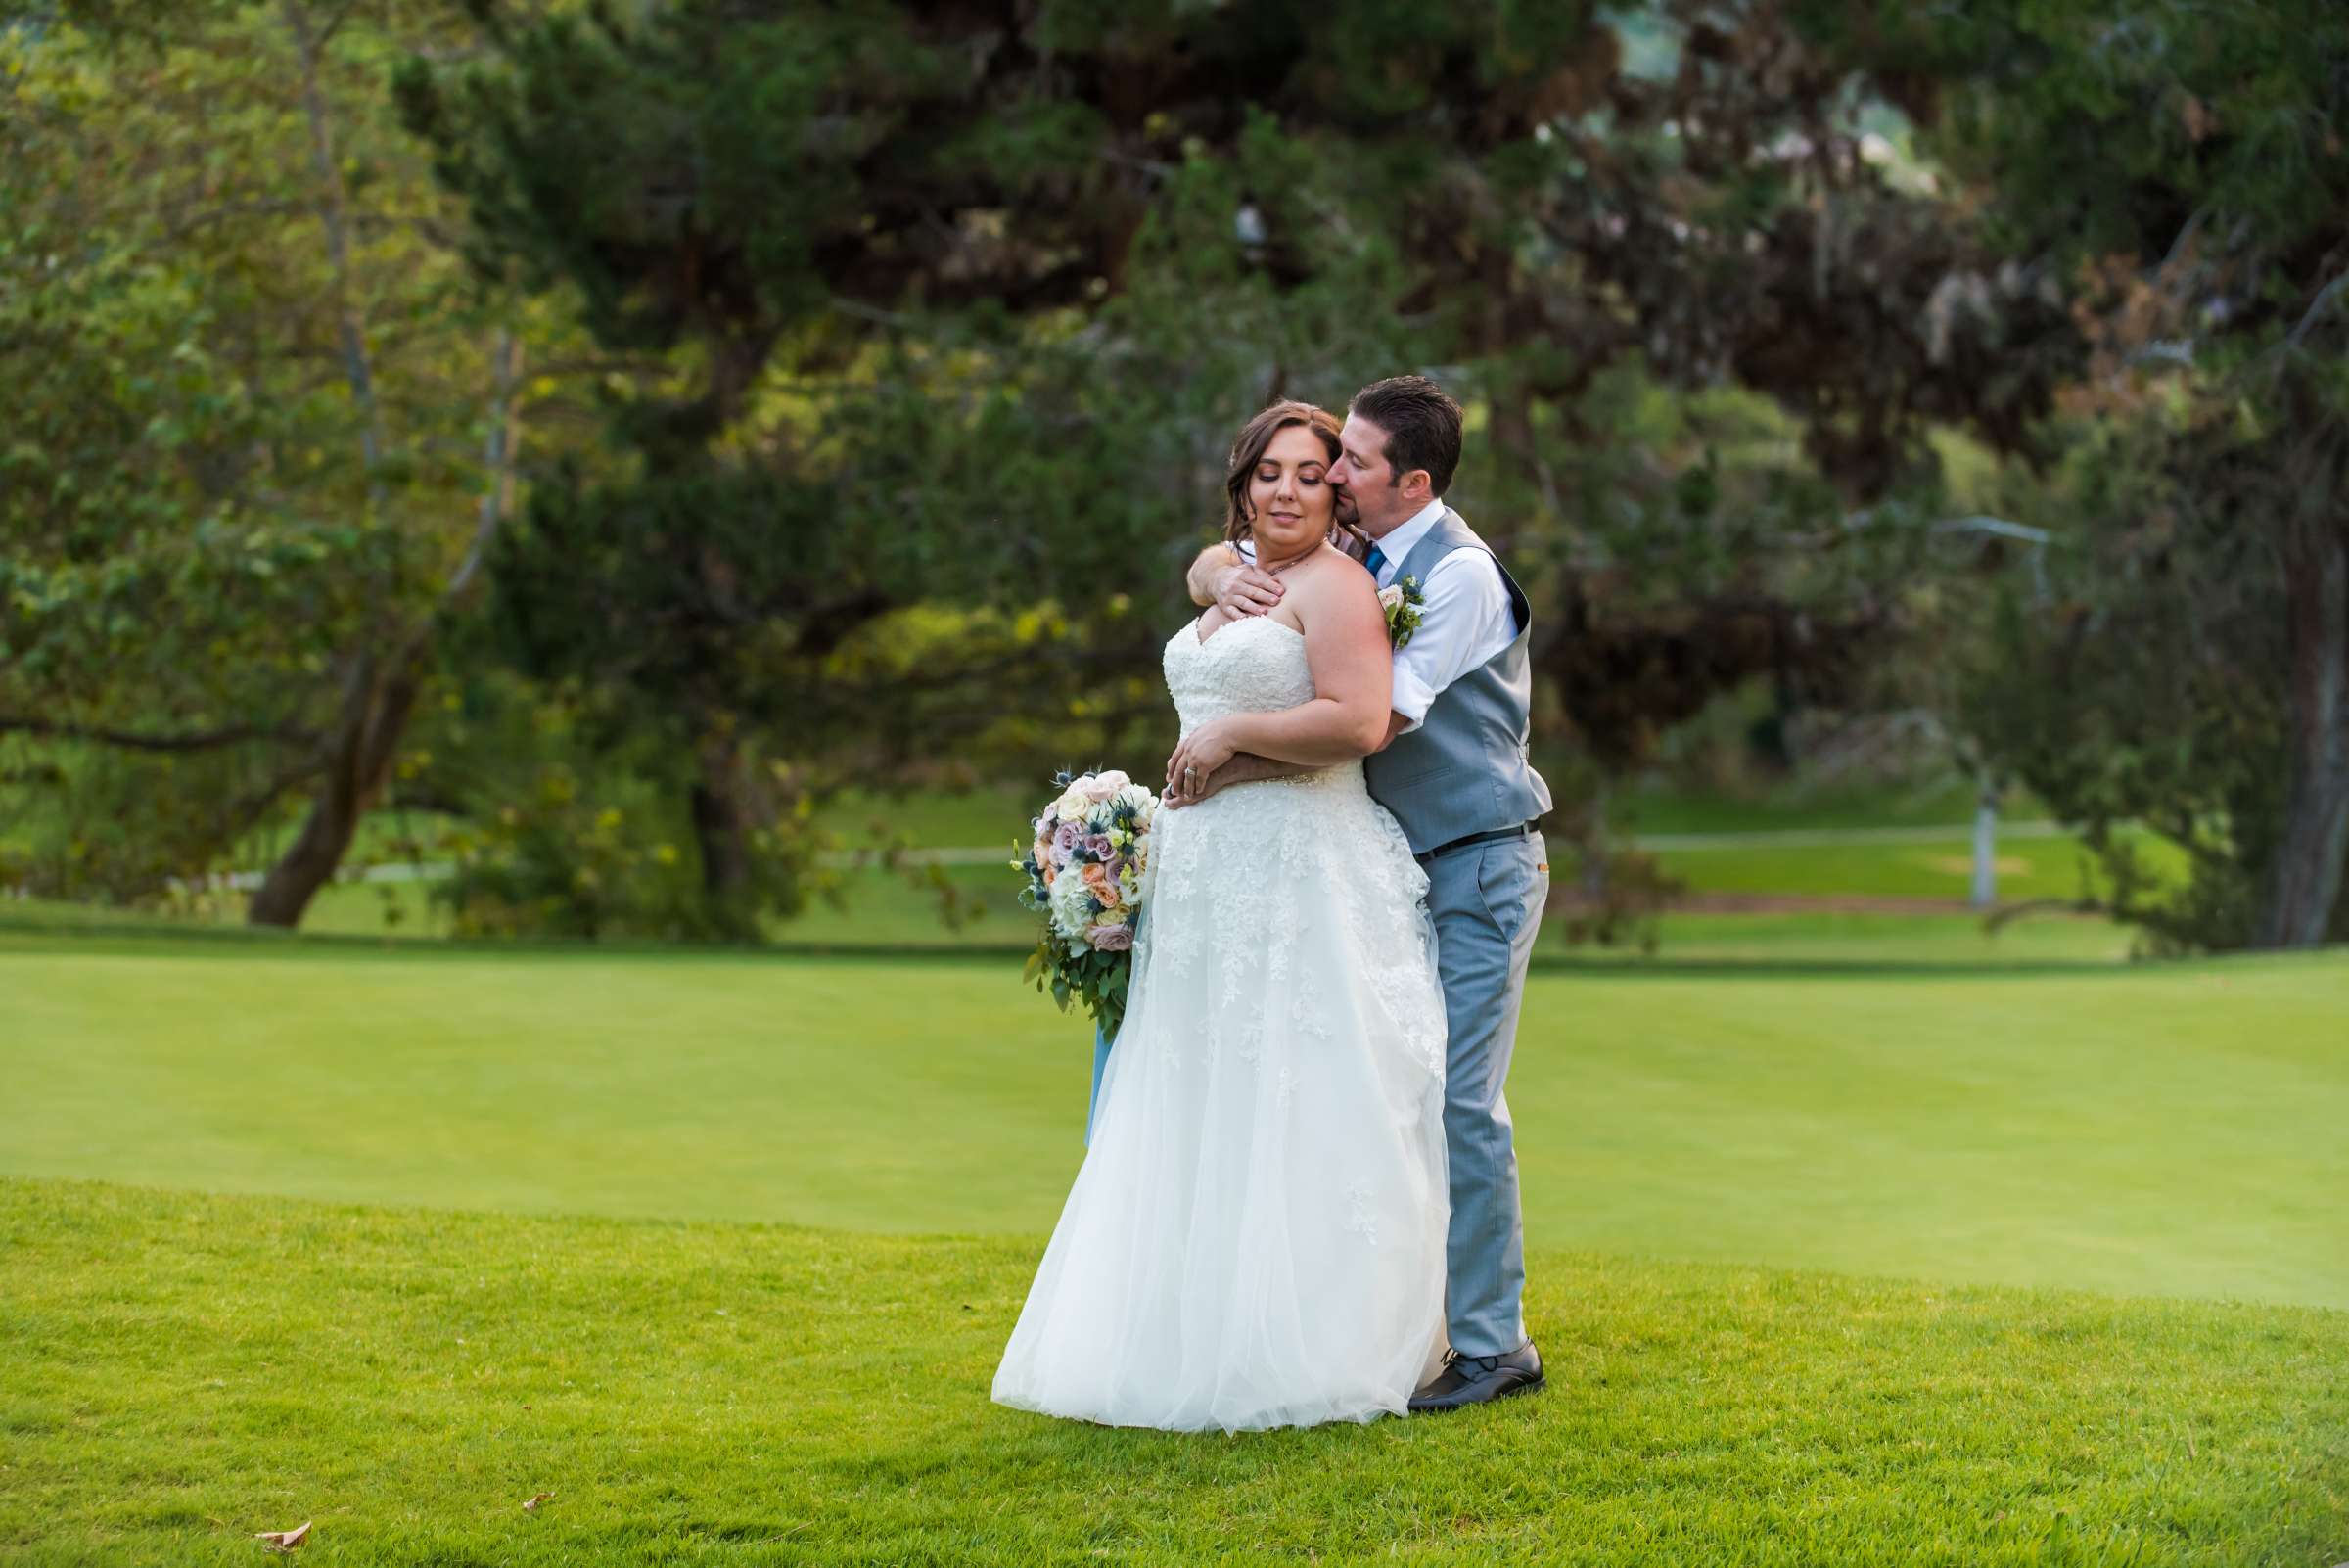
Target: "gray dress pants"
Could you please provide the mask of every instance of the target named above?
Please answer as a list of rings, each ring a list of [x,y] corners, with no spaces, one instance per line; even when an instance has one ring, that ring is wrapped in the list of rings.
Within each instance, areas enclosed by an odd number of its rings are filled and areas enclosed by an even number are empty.
[[[1521,1304],[1524,1281],[1522,1215],[1511,1121],[1502,1089],[1513,1052],[1528,964],[1549,887],[1545,842],[1536,834],[1458,849],[1424,862],[1430,881],[1427,902],[1438,944],[1438,964],[1450,1022],[1445,1115],[1450,1181],[1447,1314],[1452,1348],[1465,1357],[1511,1353],[1527,1342]]]

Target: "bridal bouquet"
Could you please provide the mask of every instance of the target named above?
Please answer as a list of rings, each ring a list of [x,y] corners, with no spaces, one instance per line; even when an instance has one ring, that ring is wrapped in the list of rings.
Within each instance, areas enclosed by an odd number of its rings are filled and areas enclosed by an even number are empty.
[[[1131,966],[1131,952],[1157,796],[1118,770],[1057,777],[1062,793],[1032,822],[1033,840],[1022,858],[1009,863],[1029,878],[1019,900],[1043,917],[1043,931],[1023,976],[1050,992],[1064,1011],[1073,998],[1082,1001],[1105,1034],[1114,1037],[1122,1020]]]

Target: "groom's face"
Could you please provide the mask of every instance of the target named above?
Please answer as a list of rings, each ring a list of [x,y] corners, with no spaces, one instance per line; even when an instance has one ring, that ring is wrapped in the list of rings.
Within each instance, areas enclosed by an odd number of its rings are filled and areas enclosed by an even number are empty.
[[[1351,502],[1359,525],[1372,538],[1379,537],[1418,512],[1427,502],[1425,474],[1414,472],[1415,484],[1401,483],[1386,458],[1388,435],[1384,429],[1359,415],[1349,414],[1341,433],[1342,455],[1330,471],[1329,479]]]

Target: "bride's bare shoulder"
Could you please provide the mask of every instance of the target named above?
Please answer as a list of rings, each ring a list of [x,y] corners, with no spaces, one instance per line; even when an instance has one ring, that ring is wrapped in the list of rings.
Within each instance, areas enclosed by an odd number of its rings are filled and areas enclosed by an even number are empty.
[[[1292,600],[1306,625],[1316,620],[1336,620],[1346,623],[1379,612],[1379,585],[1362,564],[1336,547],[1325,547],[1291,576],[1295,578]]]
[[[1329,606],[1352,605],[1359,601],[1375,602],[1377,589],[1371,574],[1359,563],[1334,546],[1325,546],[1292,576],[1300,579],[1296,585],[1306,590],[1313,602]]]

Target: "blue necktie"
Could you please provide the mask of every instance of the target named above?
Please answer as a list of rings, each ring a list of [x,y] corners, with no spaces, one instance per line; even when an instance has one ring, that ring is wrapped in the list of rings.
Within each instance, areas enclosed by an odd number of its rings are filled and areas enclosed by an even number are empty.
[[[1365,555],[1363,563],[1375,579],[1382,574],[1386,564],[1386,559],[1376,544],[1372,544]]]

